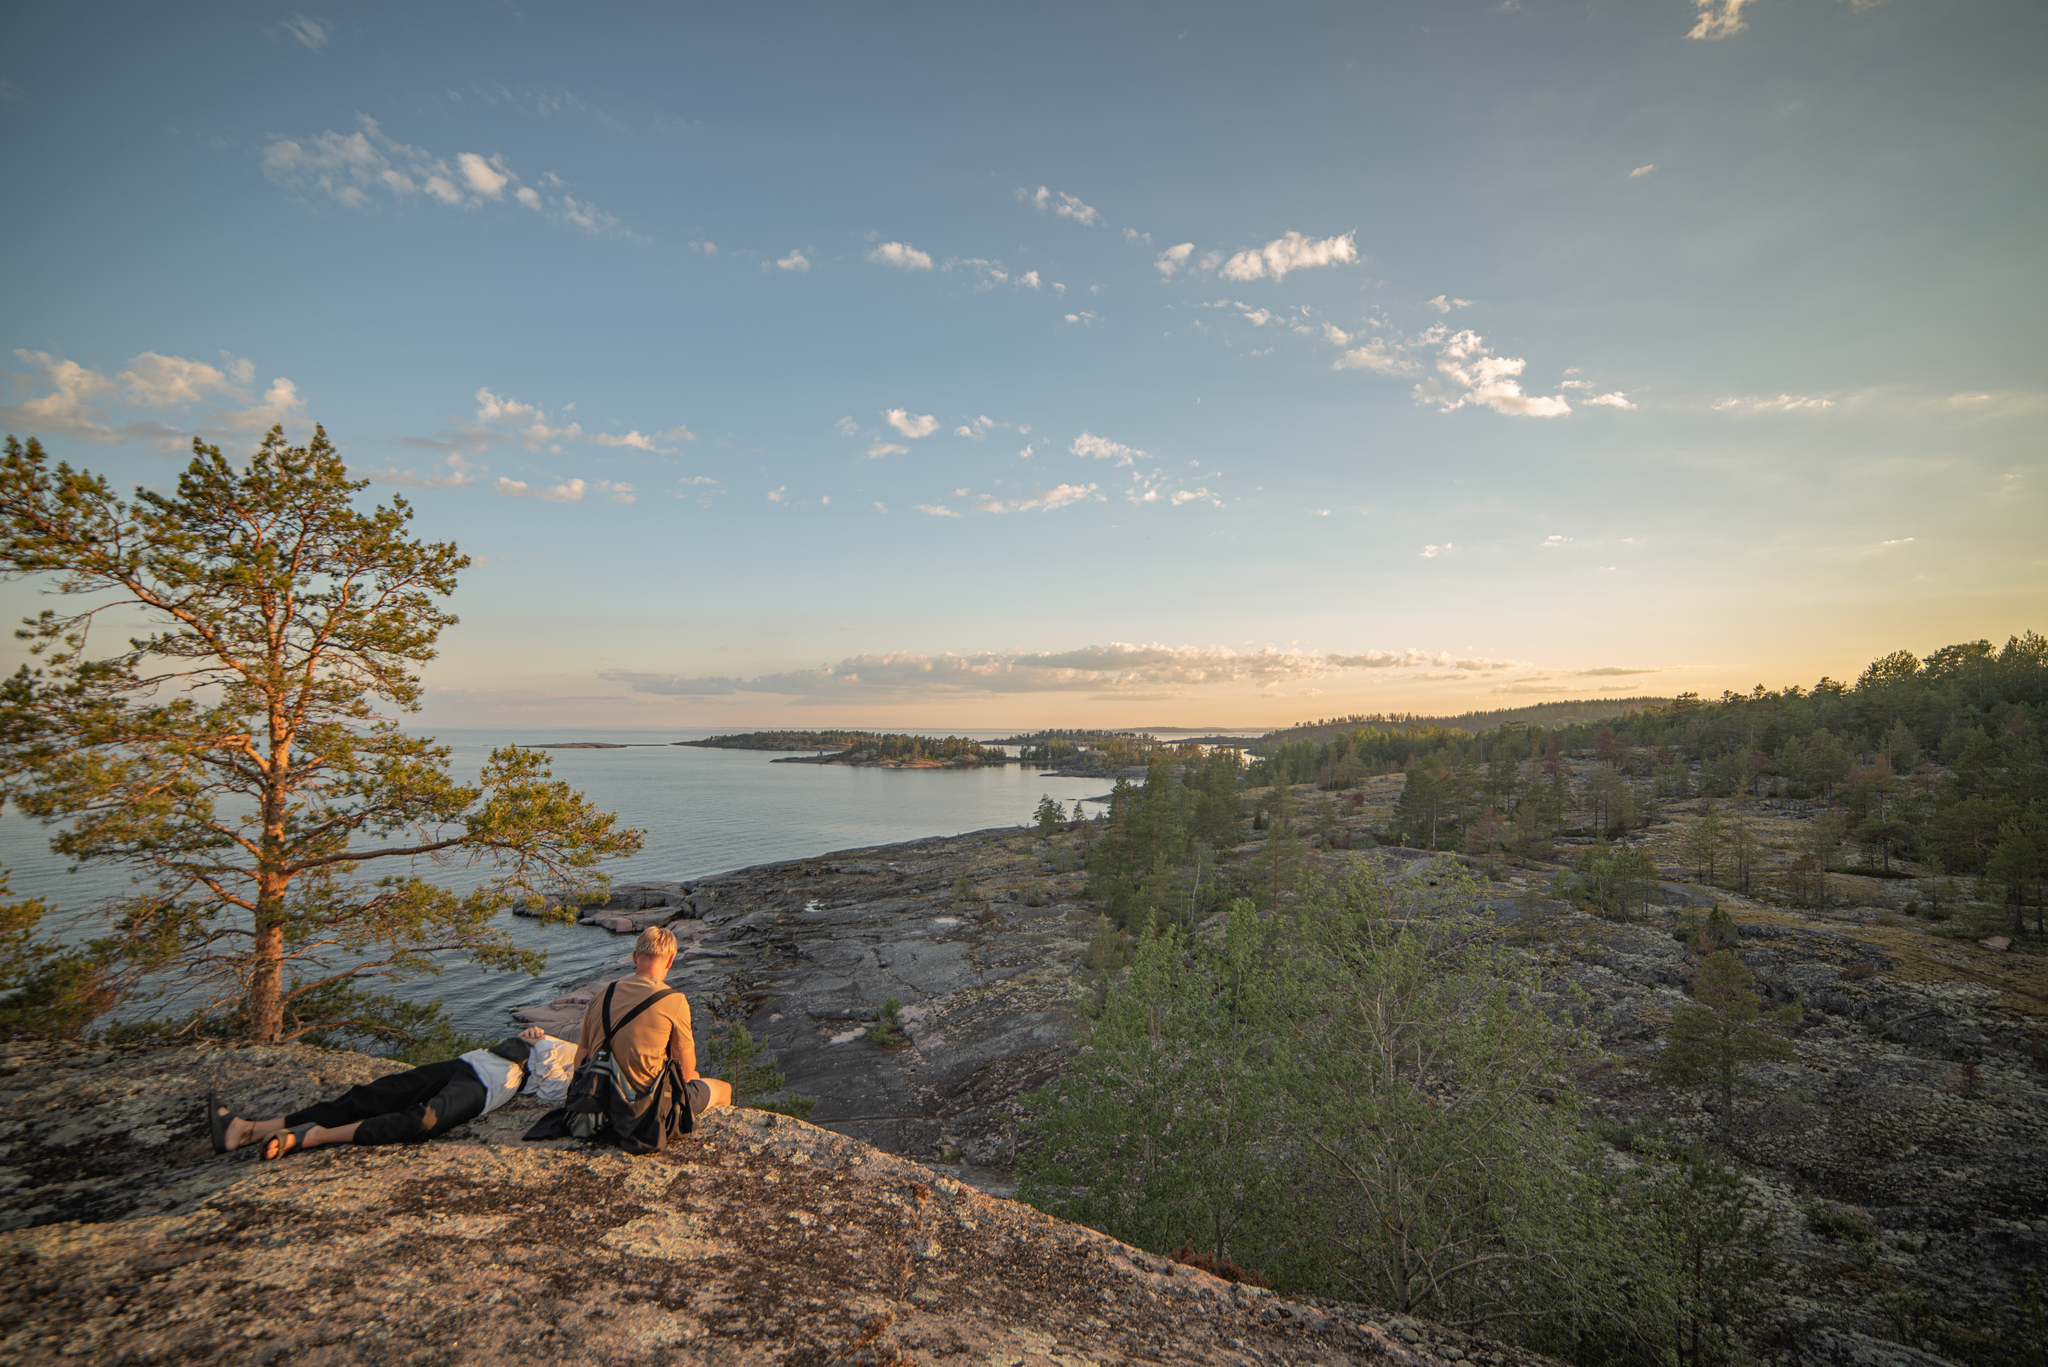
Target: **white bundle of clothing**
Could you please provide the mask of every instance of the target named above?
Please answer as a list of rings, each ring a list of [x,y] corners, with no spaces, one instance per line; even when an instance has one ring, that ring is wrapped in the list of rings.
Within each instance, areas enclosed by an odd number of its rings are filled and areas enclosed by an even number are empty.
[[[533,1042],[526,1066],[526,1077],[521,1092],[547,1104],[556,1104],[565,1100],[572,1076],[577,1045],[548,1036]]]

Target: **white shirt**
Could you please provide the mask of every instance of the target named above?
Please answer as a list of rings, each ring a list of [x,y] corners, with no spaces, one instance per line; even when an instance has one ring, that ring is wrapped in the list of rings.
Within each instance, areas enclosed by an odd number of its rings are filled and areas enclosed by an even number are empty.
[[[564,1101],[572,1076],[577,1045],[548,1036],[533,1042],[526,1070],[526,1081],[521,1091],[544,1103],[555,1104]]]
[[[475,1050],[460,1055],[460,1059],[468,1065],[487,1089],[488,1095],[484,1113],[487,1114],[501,1107],[516,1096],[524,1080],[525,1070],[523,1066],[485,1050]]]

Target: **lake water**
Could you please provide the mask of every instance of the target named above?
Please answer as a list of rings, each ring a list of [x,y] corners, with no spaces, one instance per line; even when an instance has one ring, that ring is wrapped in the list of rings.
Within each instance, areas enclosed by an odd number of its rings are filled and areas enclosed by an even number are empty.
[[[709,733],[668,730],[658,733],[441,730],[436,739],[453,748],[452,773],[472,778],[494,745],[596,740],[635,746],[623,750],[547,750],[556,776],[646,835],[641,854],[601,866],[616,882],[694,879],[739,868],[868,845],[1030,823],[1041,794],[1066,802],[1107,793],[1110,780],[1060,777],[1014,764],[958,771],[898,770],[772,763],[773,753],[679,747],[669,743]],[[500,920],[519,946],[547,949],[549,962],[538,983],[524,974],[487,973],[457,961],[441,975],[389,989],[414,1000],[440,1000],[464,1030],[490,1032],[505,1028],[512,1007],[548,999],[585,980],[629,947],[630,940],[588,927],[547,927],[507,914]],[[12,872],[12,895],[46,898],[54,910],[44,927],[74,941],[103,931],[95,909],[131,889],[127,869],[92,866],[73,872],[47,849],[49,831],[10,810],[0,816],[0,859]],[[486,874],[421,862],[414,871],[436,883],[460,890]],[[1011,732],[966,733],[984,741]]]

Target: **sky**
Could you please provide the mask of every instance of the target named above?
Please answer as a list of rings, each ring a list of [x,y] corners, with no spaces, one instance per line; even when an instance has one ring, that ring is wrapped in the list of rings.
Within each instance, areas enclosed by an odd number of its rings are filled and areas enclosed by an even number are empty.
[[[0,17],[0,163],[12,193],[0,240],[0,428],[128,486],[170,486],[197,437],[242,460],[274,422],[302,442],[320,422],[373,502],[405,497],[418,534],[469,552],[420,720],[454,728],[1260,726],[1370,712],[1455,713],[1549,700],[1809,684],[1889,652],[2048,628],[2044,481],[2048,7],[1972,0],[1437,0],[1414,4],[839,5],[23,6]],[[0,612],[35,612],[46,584],[0,584]]]

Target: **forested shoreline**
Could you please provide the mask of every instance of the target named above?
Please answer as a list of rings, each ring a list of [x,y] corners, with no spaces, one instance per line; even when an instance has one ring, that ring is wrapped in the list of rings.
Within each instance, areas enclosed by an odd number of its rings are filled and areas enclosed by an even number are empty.
[[[1827,969],[1829,1006],[1816,1011],[1784,977],[1759,981],[1751,933],[1794,933],[1730,917],[1782,905],[1948,945],[2004,929],[1990,949],[2040,956],[2048,641],[2033,633],[1877,659],[1852,682],[1677,699],[1603,718],[1486,729],[1360,725],[1315,738],[1268,737],[1242,771],[1232,750],[1155,747],[1144,782],[1119,780],[1101,818],[1069,822],[1049,799],[1038,815],[1053,867],[1084,866],[1095,917],[1081,1051],[1060,1078],[1030,1099],[1026,1199],[1144,1246],[1303,1294],[1332,1295],[1516,1340],[1585,1367],[1786,1359],[1784,1239],[1868,1245],[1874,1217],[1815,1191],[1790,1219],[1758,1205],[1744,1171],[1770,1157],[1749,1091],[1802,1076],[1798,1058],[1841,1048],[1834,1012],[1863,1010],[1831,984],[1869,982],[1899,963],[1903,947]],[[2034,1363],[2048,1309],[2039,1281],[2013,1280],[1998,1308],[1945,1306],[1923,1280],[1885,1272],[1893,1336],[1971,1365]],[[1603,923],[1664,942],[1684,991],[1657,1026],[1657,1049],[1624,1064],[1608,1051],[1628,1026],[1593,1027],[1577,977]],[[1995,1057],[1963,1032],[1900,1069],[1941,1069],[1970,1097]],[[1551,927],[1559,905],[1591,916],[1565,934]],[[1904,891],[1861,909],[1857,900],[1886,887]],[[1939,949],[1914,961],[1943,973]]]

